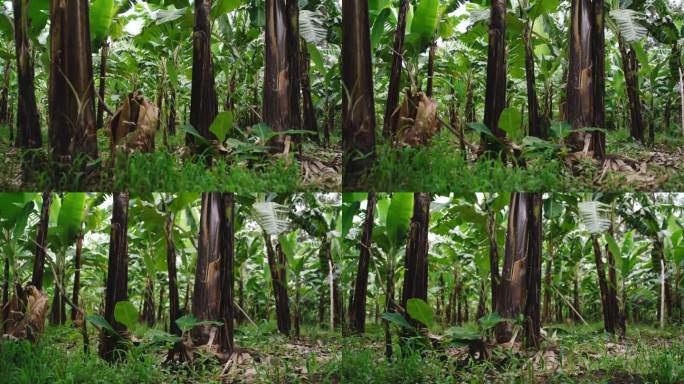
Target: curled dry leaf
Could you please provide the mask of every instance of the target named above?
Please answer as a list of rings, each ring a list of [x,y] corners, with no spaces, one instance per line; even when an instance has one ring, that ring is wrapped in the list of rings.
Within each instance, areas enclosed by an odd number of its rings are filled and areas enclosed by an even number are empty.
[[[27,339],[31,341],[36,341],[39,335],[43,333],[48,306],[48,296],[40,290],[30,284],[25,290],[18,289],[20,298],[18,299],[16,295],[8,302],[10,313],[7,323],[6,332],[8,336],[19,339]]]
[[[127,152],[138,150],[145,152],[150,152],[154,150],[154,139],[156,132],[158,117],[158,108],[153,104],[147,101],[138,90],[129,95],[121,106],[116,111],[109,124],[109,129],[111,137],[112,154],[117,147],[122,147]]]
[[[437,103],[429,98],[420,91],[414,94],[410,91],[408,91],[401,106],[392,116],[392,127],[395,134],[397,145],[414,147],[424,145],[429,145],[434,134],[438,131],[440,124],[437,117]]]

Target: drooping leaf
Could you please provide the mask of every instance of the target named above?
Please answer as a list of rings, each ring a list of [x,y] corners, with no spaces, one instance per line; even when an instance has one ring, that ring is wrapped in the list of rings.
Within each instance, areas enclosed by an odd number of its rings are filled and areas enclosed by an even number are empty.
[[[381,318],[385,320],[387,320],[401,327],[409,329],[414,329],[414,327],[410,325],[402,315],[398,313],[392,312],[386,312],[382,314]]]
[[[85,319],[96,327],[100,329],[102,329],[106,330],[112,334],[113,335],[117,335],[118,337],[118,334],[114,329],[110,323],[105,320],[102,316],[94,314],[86,315]]]
[[[116,303],[114,311],[114,317],[116,321],[125,325],[130,328],[130,327],[134,326],[138,318],[138,314],[136,309],[134,305],[129,301],[120,301]]]
[[[412,298],[407,300],[407,312],[411,317],[413,319],[420,322],[429,328],[433,325],[434,314],[432,309],[427,302],[421,299],[417,298]]]
[[[223,143],[227,135],[232,129],[234,125],[234,117],[232,111],[220,111],[208,129],[217,137],[219,143]]]
[[[97,52],[104,42],[108,35],[114,15],[116,14],[117,8],[116,4],[114,0],[94,0],[90,6],[90,21],[91,43],[93,52]]]
[[[386,227],[388,238],[393,249],[397,251],[408,234],[413,207],[413,193],[407,192],[395,192],[392,196],[388,213]]]

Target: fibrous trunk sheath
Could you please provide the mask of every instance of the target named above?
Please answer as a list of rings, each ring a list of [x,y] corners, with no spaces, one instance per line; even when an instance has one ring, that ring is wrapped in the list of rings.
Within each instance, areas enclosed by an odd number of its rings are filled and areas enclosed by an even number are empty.
[[[506,25],[505,21],[506,9],[506,0],[492,0],[491,7],[489,35],[486,89],[485,102],[484,123],[496,137],[505,137],[505,132],[498,127],[499,117],[505,108],[506,98],[506,54],[505,41]],[[486,150],[490,152],[501,150],[500,144],[483,134],[481,140]]]
[[[42,205],[40,219],[36,236],[36,241],[35,258],[32,276],[32,284],[38,289],[42,290],[47,241],[47,236],[49,221],[49,215],[52,199],[52,195],[49,191],[42,194]]]
[[[212,192],[212,193],[202,193],[202,201],[197,263],[192,301],[192,314],[200,320],[220,321],[224,324],[218,329],[211,325],[196,327],[191,332],[195,344],[206,344],[214,332],[214,343],[218,343],[222,351],[232,351],[232,332],[233,328],[232,305],[233,286],[232,282],[233,250],[233,194]],[[232,308],[225,308],[228,304]],[[226,315],[231,317],[225,320]]]
[[[285,144],[285,138],[283,132],[290,128],[292,107],[291,77],[289,73],[288,38],[288,20],[285,0],[266,0],[265,51],[263,112],[264,122],[270,126],[273,131],[279,133],[271,139],[269,143],[273,152],[283,152]]]
[[[193,35],[193,57],[190,114],[190,125],[202,136],[208,140],[216,140],[216,136],[208,129],[218,113],[218,103],[215,89],[213,64],[211,52],[211,32],[210,13],[212,4],[212,0],[196,0],[195,5],[195,17]],[[197,145],[196,152],[200,153],[207,149]],[[194,138],[188,134],[188,141],[194,144]]]
[[[389,81],[389,85],[383,123],[383,137],[388,138],[394,133],[390,131],[392,116],[398,106],[401,78],[403,46],[406,24],[406,18],[409,5],[409,0],[401,0],[400,8],[398,13],[397,26],[394,39],[392,64]]]
[[[360,254],[357,274],[354,291],[354,296],[352,308],[350,315],[350,322],[354,332],[361,333],[365,332],[366,298],[366,294],[368,286],[368,274],[371,255],[371,245],[374,217],[374,213],[376,202],[376,194],[373,192],[369,192],[367,202],[366,215],[363,234],[360,246]]]
[[[290,320],[289,301],[287,287],[286,260],[280,244],[277,244],[276,249],[274,250],[270,234],[263,233],[266,246],[267,256],[274,294],[276,307],[276,315],[279,332],[285,335],[289,335],[291,326]]]
[[[368,7],[368,2],[364,0],[345,0],[342,4],[342,70],[343,96],[342,100],[343,118],[343,137],[344,163],[343,184],[346,189],[358,182],[358,177],[365,175],[374,161],[375,141],[375,116],[372,80],[372,71]]]
[[[102,329],[99,354],[104,360],[112,361],[121,357],[121,353],[116,353],[117,345],[126,332],[126,326],[114,320],[114,310],[117,302],[129,299],[127,286],[128,276],[128,261],[127,244],[128,212],[129,194],[124,192],[122,193],[114,193],[113,200],[107,277],[105,295],[105,310],[104,317],[113,327],[119,335],[113,335]]]
[[[42,146],[42,138],[40,130],[40,118],[36,102],[34,80],[34,66],[28,34],[29,27],[28,0],[13,0],[14,24],[14,31],[17,66],[17,100],[18,104],[17,115],[17,127],[16,146],[23,148],[38,148]]]
[[[417,298],[427,301],[428,276],[428,246],[429,218],[430,214],[429,210],[431,199],[430,193],[414,193],[414,207],[408,237],[404,267],[405,268],[402,295],[402,307],[406,310],[408,300],[412,298]],[[407,320],[416,327],[420,327],[422,324],[414,320],[406,313]]]
[[[89,2],[85,0],[56,0],[50,2],[50,76],[48,97],[49,111],[49,138],[52,154],[58,161],[69,162],[78,156],[84,155],[92,159],[97,158],[97,149],[95,103],[90,35],[89,30]]]
[[[605,86],[604,71],[604,47],[603,0],[573,0],[571,6],[571,20],[569,54],[569,65],[566,95],[566,112],[568,121],[574,129],[604,127],[604,90]],[[569,138],[569,144],[576,150],[582,150],[586,149],[593,151],[594,157],[601,159],[605,156],[605,140],[601,132],[574,132]]]

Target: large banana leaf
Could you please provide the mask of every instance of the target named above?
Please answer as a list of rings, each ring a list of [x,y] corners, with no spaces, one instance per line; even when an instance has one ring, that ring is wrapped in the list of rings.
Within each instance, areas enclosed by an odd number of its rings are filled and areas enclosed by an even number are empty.
[[[90,6],[90,21],[91,43],[93,52],[96,52],[102,45],[109,34],[109,30],[118,7],[114,0],[94,0]]]
[[[386,229],[391,248],[397,250],[402,245],[408,234],[413,207],[413,193],[407,192],[397,192],[392,195],[390,206],[387,215],[387,220]]]

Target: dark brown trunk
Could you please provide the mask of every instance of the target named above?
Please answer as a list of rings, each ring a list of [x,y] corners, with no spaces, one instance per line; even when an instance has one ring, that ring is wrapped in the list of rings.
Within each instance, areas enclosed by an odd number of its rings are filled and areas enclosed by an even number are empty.
[[[288,297],[286,273],[286,260],[280,244],[276,244],[276,249],[274,250],[270,235],[264,233],[264,238],[266,246],[268,262],[273,286],[276,309],[276,314],[279,332],[285,335],[289,335],[291,327],[290,320],[289,299]]]
[[[181,334],[180,330],[175,321],[180,317],[179,298],[177,282],[176,251],[174,240],[174,234],[173,230],[174,217],[172,213],[166,213],[164,232],[167,250],[166,258],[167,258],[168,277],[169,297],[169,327],[170,333],[177,335]]]
[[[504,260],[497,304],[497,313],[501,316],[508,319],[515,318],[524,311],[527,295],[528,270],[527,265],[530,240],[530,222],[532,218],[533,193],[516,193],[511,194]],[[498,343],[508,342],[512,338],[513,325],[509,322],[503,322],[496,326],[496,338]]]
[[[608,245],[606,245],[605,250],[607,258],[608,278],[609,278],[608,282],[607,291],[608,297],[607,297],[610,309],[612,313],[615,330],[618,335],[622,336],[626,335],[626,328],[625,319],[621,311],[620,313],[617,292],[617,281],[615,263],[614,257],[610,251]],[[610,232],[613,232],[611,228]]]
[[[302,125],[300,101],[301,90],[300,53],[299,18],[299,9],[298,0],[286,0],[286,10],[288,22],[287,29],[287,53],[290,97],[290,119],[288,129],[293,130],[300,130]],[[298,141],[299,135],[294,135],[295,139]]]
[[[368,2],[364,0],[345,0],[342,4],[342,70],[343,96],[342,100],[343,120],[343,145],[344,157],[343,188],[348,189],[353,187],[369,170],[374,162],[375,154],[375,116],[372,73],[368,8]]]
[[[223,324],[219,330],[219,347],[220,351],[229,355],[234,351],[234,328],[235,308],[233,299],[234,297],[234,254],[235,242],[234,235],[235,205],[233,193],[224,193],[221,195],[223,204],[221,228],[221,234],[220,247],[221,253],[220,274],[221,278],[220,287],[220,320]]]
[[[167,123],[167,129],[169,134],[175,136],[176,132],[176,118],[177,120],[176,111],[176,92],[175,88],[171,85],[169,95],[169,99],[167,103],[169,111]]]
[[[496,227],[497,227],[496,218],[496,213],[492,211],[488,211],[487,232],[489,239],[489,252],[490,270],[491,286],[492,308],[492,312],[496,312],[497,304],[498,290],[500,283],[499,262]]]
[[[433,92],[434,63],[437,43],[434,39],[429,48],[428,60],[427,77],[426,95],[428,98],[432,98]]]
[[[160,285],[159,295],[156,316],[157,321],[160,322],[164,323],[163,316],[164,291],[164,286]],[[163,326],[166,332],[168,332],[168,328],[167,330],[166,325],[165,323]]]
[[[394,272],[388,267],[387,274],[386,285],[387,287],[385,301],[385,312],[395,312],[396,307],[394,299],[395,293]],[[392,337],[390,331],[390,326],[389,321],[385,320],[384,319],[383,324],[385,347],[385,355],[388,359],[392,357],[393,353],[392,341]]]
[[[540,298],[541,294],[541,266],[543,237],[542,216],[542,210],[543,202],[541,193],[533,193],[530,198],[531,200],[529,230],[529,237],[526,268],[527,272],[527,296],[525,306],[525,345],[528,347],[538,348],[541,341],[541,336],[540,332],[541,326]]]
[[[506,27],[505,19],[506,11],[506,0],[492,0],[490,18],[488,51],[487,72],[485,103],[484,123],[496,137],[502,138],[505,137],[505,132],[499,128],[498,124],[499,118],[502,112],[506,107],[506,85],[507,80],[506,71],[506,47],[505,43]],[[501,144],[483,134],[481,138],[482,143],[486,151],[490,152],[497,152],[501,150]]]
[[[100,56],[99,79],[99,96],[97,104],[98,105],[97,112],[96,126],[98,129],[104,127],[104,118],[105,106],[103,101],[105,100],[106,74],[107,62],[109,46],[109,40],[105,38],[105,41],[101,48]]]
[[[30,41],[28,34],[30,24],[28,10],[29,0],[13,0],[14,24],[14,31],[17,66],[17,98],[18,102],[17,117],[17,125],[16,146],[22,148],[38,148],[42,146],[42,139],[40,127],[40,118],[36,102],[34,79],[34,66]]]
[[[535,73],[534,54],[532,46],[532,31],[528,21],[525,27],[523,36],[525,47],[525,68],[526,78],[528,119],[528,135],[530,136],[544,138],[544,134],[539,113],[539,103],[536,91],[536,80]]]
[[[360,255],[354,291],[354,296],[352,308],[350,315],[350,323],[353,330],[361,335],[365,330],[366,300],[366,296],[368,284],[368,276],[371,253],[371,245],[376,199],[376,194],[373,192],[369,192],[367,202],[366,215],[363,233],[360,248]]]
[[[482,317],[486,314],[486,289],[485,284],[483,280],[481,280],[479,284],[479,297],[477,309],[476,318],[478,319]]]
[[[50,76],[48,93],[49,115],[49,124],[48,124],[50,147],[53,157],[60,162],[70,162],[83,154],[93,160],[98,156],[96,128],[95,101],[90,34],[88,0],[75,0],[73,1],[50,1],[50,8]]]
[[[383,137],[388,138],[395,133],[391,131],[391,125],[392,117],[397,109],[399,98],[401,83],[402,60],[403,50],[403,45],[405,34],[407,13],[409,5],[409,0],[401,0],[397,22],[397,28],[395,32],[393,50],[393,58],[389,81],[389,85],[383,123]]]
[[[294,110],[291,104],[293,96],[290,83],[292,79],[289,66],[290,60],[288,53],[288,27],[289,23],[285,0],[266,0],[265,53],[263,110],[263,121],[270,126],[273,131],[280,134],[271,139],[270,144],[273,152],[283,152],[285,143],[284,131],[288,130],[293,118],[291,114]]]
[[[475,111],[474,94],[474,88],[472,75],[470,72],[467,77],[467,82],[466,99],[464,107],[464,114],[466,123],[474,122],[477,120]]]
[[[431,196],[430,193],[414,193],[414,202],[413,215],[411,221],[406,248],[406,254],[404,262],[404,279],[402,293],[402,308],[406,311],[408,299],[415,298],[421,299],[427,302],[428,274],[428,241],[430,209]],[[422,324],[412,319],[408,313],[404,313],[406,318],[414,327],[425,327]]]
[[[81,262],[82,250],[84,234],[84,225],[82,222],[80,232],[77,240],[74,261],[74,282],[71,301],[74,305],[79,306],[80,278]],[[77,308],[72,306],[71,309],[71,320],[74,321],[77,319],[78,313]]]
[[[190,111],[190,124],[200,135],[208,140],[216,140],[216,136],[208,129],[218,113],[218,103],[215,89],[213,64],[211,52],[211,32],[210,13],[212,5],[212,0],[196,0],[194,7],[195,15],[192,39],[193,43],[193,54],[192,77]],[[203,145],[195,145],[195,153],[201,153],[207,150]],[[185,140],[194,145],[196,139],[191,135],[187,135]]]
[[[157,113],[156,132],[160,131],[162,127],[162,112],[163,102],[165,97],[164,86],[164,75],[162,71],[160,83],[158,86],[156,104],[157,109]],[[163,136],[162,138],[164,147],[169,148],[168,138],[168,134],[167,127],[164,127],[162,132]],[[154,151],[154,140],[152,140],[152,148]]]
[[[628,51],[623,38],[618,35],[618,44],[621,57],[622,70],[624,74],[631,119],[630,124],[630,134],[634,139],[644,143],[644,125],[642,115],[642,108],[639,91],[638,75],[639,65],[634,49],[631,46]]]
[[[35,257],[32,276],[32,284],[40,290],[42,290],[47,241],[50,208],[52,200],[52,195],[49,191],[42,194],[42,207],[36,235],[36,240]]]
[[[568,78],[566,94],[566,107],[567,119],[574,129],[590,127],[604,127],[604,90],[605,86],[604,73],[604,47],[603,0],[573,0],[571,6],[571,22],[569,52],[570,52]],[[569,138],[570,145],[576,150],[580,151],[586,148],[594,153],[594,157],[601,159],[605,156],[605,139],[600,132],[575,132]]]
[[[310,58],[307,46],[302,40],[301,44],[302,48],[301,53],[301,85],[302,91],[303,113],[304,130],[312,132],[313,138],[316,142],[320,142],[319,138],[314,106],[311,93],[311,87],[309,75],[310,65]]]
[[[116,303],[128,299],[128,263],[127,240],[129,193],[114,193],[111,224],[108,268],[105,295],[105,309],[104,318],[112,325],[119,335],[115,336],[102,329],[99,350],[99,355],[108,362],[121,358],[121,354],[116,352],[119,347],[119,341],[127,333],[126,326],[114,320],[114,311]]]
[[[222,321],[223,325],[219,327],[211,325],[196,327],[191,332],[195,344],[206,344],[211,337],[212,333],[218,332],[213,342],[218,344],[222,352],[232,350],[233,326],[233,243],[233,211],[234,207],[233,195],[215,192],[202,193],[202,200],[197,264],[192,301],[192,312],[195,317],[200,320]]]
[[[618,311],[617,302],[614,297],[612,297],[605,274],[605,269],[598,238],[596,235],[592,235],[592,242],[594,253],[595,264],[596,266],[599,284],[605,331],[614,334],[618,331],[617,326]]]
[[[52,303],[50,307],[51,311],[49,320],[51,325],[63,325],[66,321],[66,305],[64,297],[61,291],[58,286],[58,281],[61,286],[65,289],[64,280],[64,271],[57,271],[57,277],[59,280],[54,280],[53,297]]]

